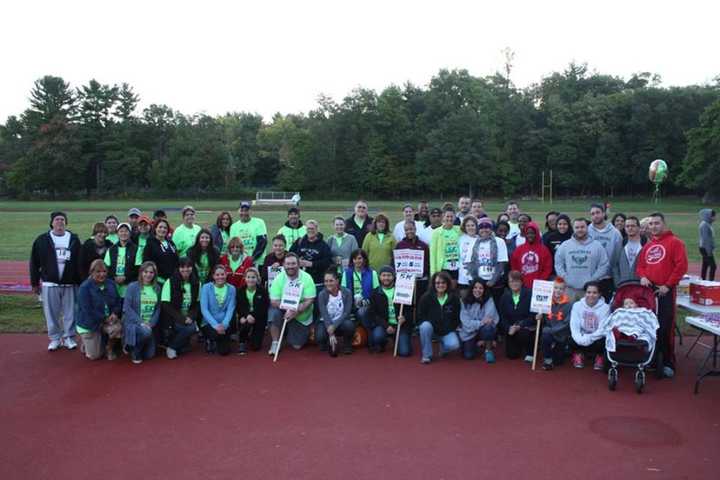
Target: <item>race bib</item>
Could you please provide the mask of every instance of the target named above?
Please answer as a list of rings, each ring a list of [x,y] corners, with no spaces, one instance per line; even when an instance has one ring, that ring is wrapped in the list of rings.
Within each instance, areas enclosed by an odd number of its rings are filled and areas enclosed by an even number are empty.
[[[302,283],[296,280],[288,280],[283,291],[280,304],[280,308],[286,310],[297,310],[299,306],[301,297],[302,287]]]

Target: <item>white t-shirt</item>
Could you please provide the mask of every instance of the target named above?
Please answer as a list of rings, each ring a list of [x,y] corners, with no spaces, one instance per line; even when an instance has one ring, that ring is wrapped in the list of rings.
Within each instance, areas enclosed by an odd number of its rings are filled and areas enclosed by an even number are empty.
[[[477,250],[479,267],[478,276],[483,280],[488,281],[492,279],[495,273],[491,256],[491,250],[489,242],[482,242],[478,244]],[[497,262],[507,262],[508,258],[507,247],[504,240],[498,237],[494,237],[497,247]]]
[[[521,234],[520,228],[518,223],[509,221],[508,224],[509,222],[510,229],[507,236],[507,239],[511,239],[516,236]]]
[[[333,323],[342,316],[344,306],[342,296],[342,292],[338,290],[338,293],[335,297],[331,294],[328,295],[328,300],[327,309],[329,317],[329,322]]]
[[[426,245],[430,246],[432,236],[434,229],[430,226],[418,230],[417,234],[421,241],[423,241]]]
[[[472,250],[478,238],[477,236],[473,237],[466,234],[462,234],[459,239],[458,242],[460,265],[458,272],[458,283],[462,285],[468,285],[472,278],[466,268],[465,264],[470,262],[472,257]]]
[[[68,231],[65,231],[64,235],[60,236],[55,235],[51,230],[50,232],[50,236],[53,242],[56,255],[58,272],[59,278],[62,278],[64,271],[66,262],[71,261],[71,252],[69,247],[71,235]]]
[[[403,220],[395,225],[393,231],[393,235],[397,242],[402,241],[405,237],[405,233],[404,229],[405,221]],[[420,237],[420,233],[425,229],[424,223],[419,221],[415,221],[416,230],[416,234]]]

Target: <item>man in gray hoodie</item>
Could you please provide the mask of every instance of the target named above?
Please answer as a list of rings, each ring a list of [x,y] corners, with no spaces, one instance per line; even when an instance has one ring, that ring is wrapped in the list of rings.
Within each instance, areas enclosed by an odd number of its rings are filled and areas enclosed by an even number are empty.
[[[711,209],[702,209],[699,213],[700,218],[699,231],[699,249],[702,257],[701,276],[702,280],[707,280],[714,281],[715,278],[716,266],[714,255],[714,233],[712,225],[716,217],[715,211]]]
[[[640,230],[639,219],[634,216],[628,216],[625,221],[625,230],[628,236],[623,242],[622,248],[617,251],[615,256],[611,261],[613,279],[616,286],[629,281],[640,281],[636,273],[636,266],[638,257],[643,245],[648,241],[640,235]]]
[[[573,220],[573,236],[558,247],[555,258],[555,270],[557,275],[565,279],[567,290],[567,294],[573,301],[583,296],[583,286],[590,281],[597,281],[610,275],[610,264],[606,251],[601,244],[588,236],[588,221],[583,218]]]
[[[588,229],[588,236],[601,244],[604,249],[609,260],[616,259],[622,247],[623,239],[621,234],[611,223],[607,222],[606,208],[603,204],[596,203],[591,206],[590,210],[591,224]],[[609,303],[615,290],[615,286],[612,275],[612,271],[608,270],[607,274],[599,279],[602,294],[606,302]]]

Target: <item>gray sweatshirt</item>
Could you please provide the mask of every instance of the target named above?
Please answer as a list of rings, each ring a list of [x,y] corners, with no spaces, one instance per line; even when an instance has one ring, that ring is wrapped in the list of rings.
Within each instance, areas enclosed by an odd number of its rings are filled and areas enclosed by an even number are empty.
[[[355,250],[359,248],[356,239],[353,235],[347,234],[344,235],[339,245],[337,241],[338,237],[334,234],[327,238],[327,243],[330,249],[333,263],[334,263],[336,257],[340,257],[344,260],[347,260],[349,265],[351,253]],[[343,268],[348,267],[345,264]]]
[[[608,259],[613,259],[617,258],[619,251],[622,247],[623,239],[619,231],[610,223],[606,223],[605,228],[599,229],[593,224],[589,225],[588,230],[588,237],[600,243],[605,250]],[[612,272],[608,271],[607,275],[602,278],[606,278],[610,276]]]
[[[702,209],[699,213],[700,220],[699,229],[699,248],[704,248],[708,255],[713,255],[715,246],[714,239],[714,232],[712,226],[712,209]]]
[[[642,248],[643,244],[642,240],[635,242],[626,241],[622,247],[616,253],[616,257],[611,260],[612,270],[612,274],[615,285],[617,286],[624,282],[631,281],[639,281],[636,271],[637,260],[639,256],[639,252]],[[632,253],[636,253],[633,258]]]
[[[558,247],[555,257],[555,270],[557,275],[564,278],[568,286],[574,289],[581,289],[589,281],[596,281],[609,276],[611,272],[609,260],[606,251],[600,243],[590,238],[586,238],[582,243],[573,236]]]

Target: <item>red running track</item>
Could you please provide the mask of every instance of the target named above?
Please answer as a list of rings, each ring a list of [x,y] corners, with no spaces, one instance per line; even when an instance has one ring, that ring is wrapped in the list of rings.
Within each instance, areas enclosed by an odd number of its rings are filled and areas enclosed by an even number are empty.
[[[562,367],[552,372],[531,372],[527,364],[502,358],[494,366],[453,356],[424,367],[417,358],[393,359],[389,354],[370,356],[364,351],[333,360],[313,347],[299,352],[284,351],[276,365],[263,352],[246,356],[208,357],[196,351],[173,362],[159,357],[136,367],[126,357],[113,362],[83,360],[78,352],[45,352],[46,340],[43,335],[1,335],[0,340],[0,473],[2,479],[194,478],[333,479],[339,478],[450,479],[468,478],[599,479],[713,479],[720,470],[720,379],[708,378],[697,395],[692,394],[695,361],[682,360],[676,380],[648,381],[646,393],[638,395],[633,391],[631,371],[621,370],[619,391],[609,393],[603,373]]]

